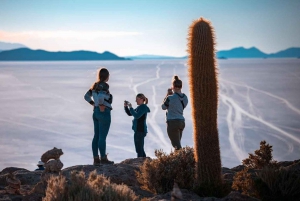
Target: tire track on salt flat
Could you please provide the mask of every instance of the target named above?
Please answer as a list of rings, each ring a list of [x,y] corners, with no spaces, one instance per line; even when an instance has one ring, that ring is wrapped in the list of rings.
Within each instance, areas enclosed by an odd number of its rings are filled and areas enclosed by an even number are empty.
[[[220,97],[225,101],[226,101],[231,104],[234,109],[244,115],[256,121],[261,123],[270,128],[278,132],[282,135],[287,137],[295,141],[300,144],[300,139],[285,131],[276,126],[271,123],[266,121],[260,117],[258,117],[249,113],[240,107],[233,99],[228,97],[223,94],[220,94]]]
[[[242,116],[240,112],[234,109],[234,108],[224,97],[221,92],[220,96],[221,100],[228,108],[228,112],[226,117],[227,127],[228,125],[229,137],[228,135],[229,142],[234,153],[240,161],[246,158],[247,154],[244,150],[244,137],[240,138],[239,134],[238,134],[240,131],[240,127],[242,123]],[[240,135],[243,135],[243,133],[240,133]]]
[[[235,85],[248,88],[253,90],[267,95],[282,101],[282,102],[286,104],[286,106],[292,110],[300,115],[300,110],[293,105],[287,100],[281,97],[275,95],[271,93],[258,89],[255,88],[247,85],[245,84],[240,84],[233,82],[223,79],[219,79],[225,82],[230,83],[234,85]]]

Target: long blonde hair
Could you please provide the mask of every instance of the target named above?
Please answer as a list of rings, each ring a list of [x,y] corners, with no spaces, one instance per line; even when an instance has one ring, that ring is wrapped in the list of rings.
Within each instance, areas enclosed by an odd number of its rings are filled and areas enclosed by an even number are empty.
[[[140,93],[139,94],[138,93],[136,97],[140,98],[144,100],[144,104],[148,104],[148,99],[144,94]]]

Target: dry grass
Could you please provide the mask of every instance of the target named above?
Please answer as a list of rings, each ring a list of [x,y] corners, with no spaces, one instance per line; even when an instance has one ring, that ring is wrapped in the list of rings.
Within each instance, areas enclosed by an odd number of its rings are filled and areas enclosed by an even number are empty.
[[[180,188],[191,189],[193,185],[195,173],[195,165],[194,152],[192,148],[188,147],[181,148],[183,149],[172,152],[168,155],[161,150],[155,150],[155,156],[158,158],[151,160],[147,159],[136,173],[138,181],[142,186],[142,188],[151,192],[156,193],[164,193],[169,192],[172,188],[175,180]]]
[[[48,181],[48,186],[46,190],[46,195],[43,201],[107,201],[105,200],[114,201],[122,200],[127,201],[133,201],[138,200],[138,198],[131,189],[124,185],[118,185],[110,182],[110,179],[108,179],[102,175],[99,175],[94,171],[90,173],[88,178],[86,180],[84,171],[77,172],[72,170],[70,179],[67,183],[65,176],[52,176]]]

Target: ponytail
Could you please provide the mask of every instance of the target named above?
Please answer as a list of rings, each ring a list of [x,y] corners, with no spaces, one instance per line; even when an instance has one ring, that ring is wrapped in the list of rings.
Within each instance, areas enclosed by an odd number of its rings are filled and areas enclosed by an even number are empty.
[[[174,77],[173,75],[172,84],[174,88],[180,88],[181,90],[182,86],[182,82],[176,74]]]
[[[148,104],[148,99],[144,94],[140,93],[139,94],[138,93],[136,97],[140,98],[144,100],[144,104]]]

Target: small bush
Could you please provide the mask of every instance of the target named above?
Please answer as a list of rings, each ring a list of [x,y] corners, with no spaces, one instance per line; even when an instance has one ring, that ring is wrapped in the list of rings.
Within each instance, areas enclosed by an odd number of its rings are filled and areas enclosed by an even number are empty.
[[[300,200],[300,175],[295,172],[296,171],[291,170],[279,169],[275,167],[264,167],[261,172],[257,173],[258,178],[255,182],[255,186],[259,195],[262,200],[268,200],[279,201],[283,200],[296,201]]]
[[[46,191],[46,195],[43,201],[107,201],[105,200],[114,201],[122,200],[127,201],[133,201],[138,200],[138,198],[131,189],[130,189],[125,185],[118,185],[110,182],[110,179],[108,179],[102,175],[99,175],[94,171],[90,173],[88,179],[85,178],[85,173],[83,172],[72,171],[70,179],[67,183],[65,176],[52,176],[48,181],[48,185]]]
[[[276,165],[277,162],[272,160],[273,159],[272,152],[273,151],[272,146],[271,146],[265,142],[267,141],[261,141],[260,144],[260,149],[256,150],[255,150],[254,154],[249,154],[249,158],[243,160],[242,162],[245,167],[253,169],[261,169],[266,166],[271,166],[269,165],[276,166]]]
[[[158,159],[147,159],[140,168],[140,171],[136,171],[137,179],[140,184],[141,184],[143,189],[150,191],[154,193],[164,193],[169,192],[172,188],[175,180],[179,187],[187,189],[192,189],[194,180],[195,171],[195,167],[194,150],[188,146],[179,150],[172,152],[168,155],[161,150],[155,150],[155,155]]]
[[[255,189],[254,182],[254,181],[251,175],[248,171],[250,170],[247,167],[242,170],[236,173],[233,179],[232,189],[236,190],[240,192],[245,195],[257,197],[257,193]]]

